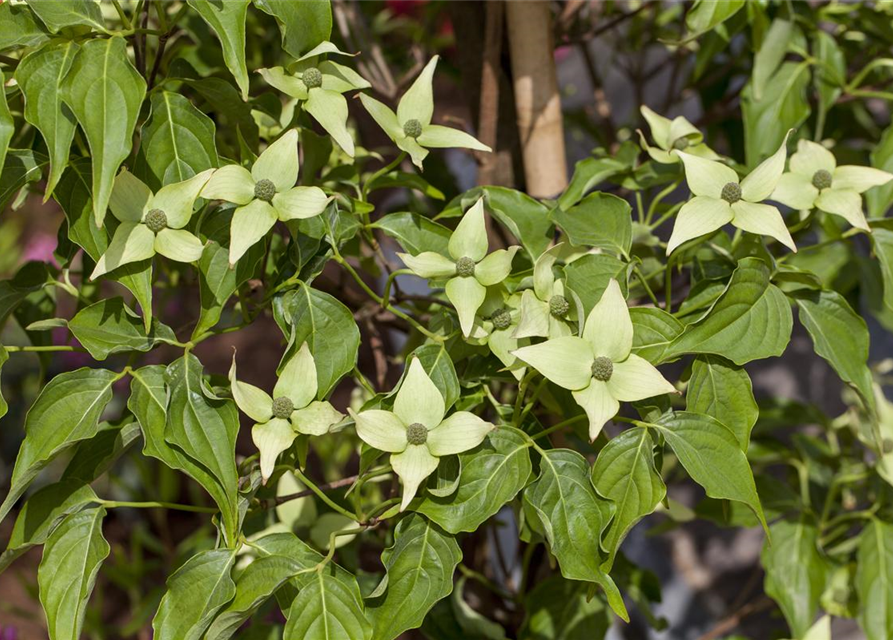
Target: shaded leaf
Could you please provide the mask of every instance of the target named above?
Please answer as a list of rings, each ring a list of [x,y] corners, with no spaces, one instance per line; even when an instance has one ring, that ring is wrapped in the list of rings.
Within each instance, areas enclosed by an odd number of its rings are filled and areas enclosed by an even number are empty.
[[[154,319],[150,333],[145,332],[142,320],[125,305],[123,298],[116,297],[102,300],[82,309],[69,321],[68,326],[74,336],[89,352],[97,360],[103,360],[113,353],[135,351],[147,352],[159,343],[169,343],[176,342],[176,337],[170,327]]]
[[[715,418],[729,428],[739,441],[742,451],[747,452],[751,431],[759,415],[759,410],[753,395],[751,380],[746,371],[719,357],[706,355],[697,357],[692,364],[692,371],[686,392],[686,409],[691,412],[706,414]]]

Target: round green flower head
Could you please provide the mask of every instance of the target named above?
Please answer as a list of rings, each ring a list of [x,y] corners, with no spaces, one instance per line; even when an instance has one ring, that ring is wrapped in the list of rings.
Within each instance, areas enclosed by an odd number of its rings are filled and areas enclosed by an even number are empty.
[[[741,200],[742,196],[741,188],[739,184],[734,182],[729,182],[723,186],[721,193],[721,198],[730,204],[733,204]]]
[[[167,227],[167,216],[163,210],[155,208],[151,210],[146,214],[145,223],[150,230],[157,235],[161,231]]]
[[[474,275],[476,263],[471,257],[460,257],[456,263],[456,274],[461,277],[470,277]]]
[[[416,139],[422,134],[423,129],[421,124],[419,120],[415,119],[410,119],[405,122],[403,126],[404,134],[408,137]]]
[[[812,181],[813,186],[820,190],[830,188],[832,185],[832,174],[827,169],[819,169],[813,174]]]
[[[276,194],[276,188],[274,183],[268,179],[260,179],[255,185],[254,190],[254,194],[257,199],[270,203]]]
[[[608,357],[602,356],[596,357],[591,366],[592,377],[599,381],[606,382],[611,379],[613,372],[613,363]]]
[[[309,67],[303,72],[302,79],[304,83],[309,89],[321,87],[323,79],[322,74],[318,68],[314,67]]]
[[[550,313],[554,316],[560,318],[565,316],[569,309],[569,304],[566,298],[562,295],[553,295],[549,301]]]
[[[427,442],[428,430],[423,424],[417,422],[411,424],[407,427],[407,431],[406,435],[408,443],[412,445],[422,445]]]
[[[511,318],[510,311],[503,307],[492,314],[490,319],[493,324],[495,329],[502,330],[507,329],[511,323]]]
[[[676,150],[685,150],[690,146],[690,142],[688,138],[683,137],[675,140],[672,145],[672,148]]]
[[[272,404],[272,413],[275,418],[284,419],[289,418],[294,410],[294,404],[290,398],[283,396],[275,398]]]

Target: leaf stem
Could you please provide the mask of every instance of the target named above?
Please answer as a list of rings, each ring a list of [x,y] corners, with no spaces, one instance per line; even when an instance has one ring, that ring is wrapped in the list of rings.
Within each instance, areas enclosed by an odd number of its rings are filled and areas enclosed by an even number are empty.
[[[331,508],[342,515],[354,521],[358,521],[357,516],[339,505],[332,500],[298,468],[293,468],[294,473],[302,483],[306,485],[312,492]]]
[[[6,351],[10,353],[25,352],[80,352],[84,353],[87,352],[85,348],[66,345],[50,345],[46,346],[5,346]]]
[[[389,172],[400,164],[406,156],[406,152],[401,150],[401,153],[389,164],[372,174],[364,183],[360,193],[362,201],[367,202],[368,195],[369,191],[375,180]]]
[[[138,502],[128,501],[119,501],[100,499],[96,501],[103,506],[110,508],[160,508],[192,512],[207,513],[216,513],[220,511],[217,507],[209,507],[157,501]]]

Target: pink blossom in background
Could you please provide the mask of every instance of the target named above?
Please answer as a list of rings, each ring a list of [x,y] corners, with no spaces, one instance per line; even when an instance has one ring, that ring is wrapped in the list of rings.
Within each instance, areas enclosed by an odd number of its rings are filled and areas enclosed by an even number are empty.
[[[57,246],[57,238],[52,235],[44,233],[36,233],[29,238],[27,242],[22,256],[24,261],[37,261],[50,263],[58,267],[58,264],[53,253]]]

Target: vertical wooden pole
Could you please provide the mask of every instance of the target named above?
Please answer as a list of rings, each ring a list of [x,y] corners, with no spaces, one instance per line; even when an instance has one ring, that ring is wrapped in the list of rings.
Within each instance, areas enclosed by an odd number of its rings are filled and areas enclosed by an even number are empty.
[[[527,193],[541,198],[557,196],[567,185],[567,174],[562,113],[553,52],[551,12],[549,2],[542,0],[507,0],[506,13],[518,127],[521,144]]]

